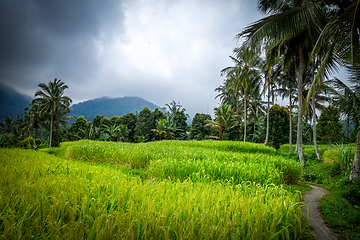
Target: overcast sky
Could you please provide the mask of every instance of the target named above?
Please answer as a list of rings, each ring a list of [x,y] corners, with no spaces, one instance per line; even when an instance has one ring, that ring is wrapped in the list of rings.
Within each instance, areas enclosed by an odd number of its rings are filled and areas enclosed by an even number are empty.
[[[218,106],[218,100],[213,99],[217,94],[214,89],[223,83],[223,79],[220,75],[221,69],[233,65],[229,58],[237,44],[234,36],[251,23],[263,17],[257,10],[256,0],[88,0],[55,0],[0,0],[0,82],[11,87],[23,94],[33,97],[39,83],[46,83],[55,78],[60,79],[70,87],[65,92],[75,103],[104,96],[116,97],[129,96],[139,96],[162,107],[174,100],[181,103],[192,118],[196,112],[213,114],[213,108]]]

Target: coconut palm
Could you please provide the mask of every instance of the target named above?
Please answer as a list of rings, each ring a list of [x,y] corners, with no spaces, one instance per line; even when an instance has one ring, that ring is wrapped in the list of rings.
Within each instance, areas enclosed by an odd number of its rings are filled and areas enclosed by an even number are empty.
[[[262,60],[259,56],[257,52],[251,52],[245,48],[241,47],[235,50],[235,57],[230,57],[235,61],[235,66],[226,68],[221,71],[221,75],[226,75],[228,83],[233,92],[235,100],[242,98],[243,102],[244,116],[244,143],[246,140],[246,134],[248,118],[247,114],[248,114],[249,103],[252,96],[256,96],[259,95],[262,83],[261,78],[260,68],[263,64]],[[235,111],[238,115],[239,111],[239,101],[237,101]]]
[[[35,103],[30,103],[31,106],[29,111],[24,113],[24,120],[23,131],[28,134],[34,136],[32,137],[37,138],[39,134],[39,130],[44,122],[45,121],[44,117],[40,115],[39,110],[39,105]]]
[[[350,82],[352,84],[350,88],[338,79],[332,80],[333,86],[338,90],[332,90],[335,94],[333,100],[334,105],[336,105],[345,113],[351,118],[355,125],[355,131],[357,132],[357,136],[355,154],[354,160],[352,166],[351,172],[349,178],[354,183],[358,180],[360,173],[360,67],[354,67],[350,66],[348,70],[351,74]]]
[[[122,124],[124,125],[120,125],[119,130],[120,141],[126,142],[127,141],[128,135],[130,131],[127,126],[127,124]]]
[[[159,136],[161,142],[161,139],[165,137],[166,133],[166,127],[167,129],[166,122],[164,119],[159,119],[157,120],[156,121],[156,129],[152,129],[152,130],[156,136]]]
[[[170,116],[173,117],[175,113],[179,111],[179,112],[181,111],[185,112],[186,110],[180,103],[179,101],[177,104],[175,100],[174,100],[169,104],[165,104],[167,108],[168,107],[170,114]],[[185,113],[186,117],[190,117],[188,116],[190,115],[186,114]]]
[[[236,122],[236,116],[232,110],[230,105],[222,105],[214,109],[215,117],[214,121],[210,120],[205,120],[205,124],[206,123],[204,127],[208,127],[208,126],[218,131],[221,135],[221,139],[224,140],[224,137],[226,133],[226,130],[232,127]]]
[[[13,135],[15,132],[17,127],[16,122],[13,117],[6,116],[6,117],[0,125],[0,133],[3,134],[7,133],[11,135]]]
[[[108,126],[108,125],[103,124],[103,129],[102,127],[103,132],[109,135],[110,139],[111,142],[113,138],[117,138],[118,135],[120,131],[120,125],[117,126],[116,124]]]
[[[263,0],[259,2],[259,10],[265,13],[270,13],[271,15],[260,20],[254,23],[237,35],[238,38],[245,37],[245,45],[250,48],[261,45],[264,46],[266,45],[269,53],[277,53],[277,56],[282,56],[285,63],[295,62],[295,70],[297,81],[298,99],[298,113],[300,117],[298,118],[297,141],[297,147],[301,164],[305,166],[304,157],[302,147],[302,110],[303,108],[302,93],[304,74],[309,62],[309,56],[313,48],[314,43],[313,39],[319,35],[320,30],[319,26],[325,17],[323,10],[323,6],[320,2],[314,1],[298,1],[292,0],[284,1],[275,0],[265,1]]]
[[[72,101],[69,97],[63,95],[65,90],[69,87],[62,82],[62,81],[55,78],[54,81],[50,81],[47,85],[41,82],[38,86],[42,89],[35,92],[35,98],[32,102],[32,104],[38,104],[39,108],[39,112],[41,116],[47,116],[50,121],[50,132],[49,147],[51,147],[52,135],[54,122],[54,118],[60,120],[65,114],[70,112],[69,108]]]
[[[283,100],[286,97],[290,98],[289,99],[289,150],[291,154],[292,152],[292,123],[292,111],[294,103],[295,93],[296,95],[296,91],[295,72],[293,67],[291,71],[289,68],[287,72],[283,72],[282,76],[279,80],[279,88],[275,90],[278,95],[282,97]]]

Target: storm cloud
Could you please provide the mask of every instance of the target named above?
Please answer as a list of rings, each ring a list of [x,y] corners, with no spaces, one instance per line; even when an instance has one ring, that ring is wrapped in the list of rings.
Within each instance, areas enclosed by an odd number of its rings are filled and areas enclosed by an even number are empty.
[[[185,0],[129,0],[117,1],[113,0],[41,1],[0,0],[0,82],[9,86],[26,95],[33,96],[39,83],[45,83],[55,78],[62,79],[69,87],[65,94],[73,99],[74,103],[104,96],[116,97],[129,96],[139,96],[162,107],[173,100],[181,102],[191,117],[197,112],[212,112],[217,103],[215,88],[222,84],[223,79],[220,75],[221,69],[233,64],[228,57],[236,46],[235,35],[246,26],[262,17],[256,10],[256,1],[232,0],[225,1]]]

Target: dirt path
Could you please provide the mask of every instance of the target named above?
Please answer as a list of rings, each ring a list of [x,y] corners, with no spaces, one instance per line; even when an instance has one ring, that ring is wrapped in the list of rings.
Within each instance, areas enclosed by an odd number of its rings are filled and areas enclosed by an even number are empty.
[[[318,209],[319,201],[321,197],[330,193],[328,190],[314,186],[310,185],[312,189],[311,191],[307,192],[304,196],[304,201],[308,206],[308,213],[306,206],[302,206],[302,215],[309,220],[308,221],[308,222],[313,229],[312,232],[313,236],[314,234],[315,239],[322,240],[335,240],[337,239],[332,230],[327,227],[324,223],[323,219],[321,218],[320,213]]]

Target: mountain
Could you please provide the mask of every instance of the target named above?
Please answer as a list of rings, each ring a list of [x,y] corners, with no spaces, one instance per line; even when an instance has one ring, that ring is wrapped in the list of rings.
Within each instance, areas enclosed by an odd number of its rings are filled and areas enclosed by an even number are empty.
[[[2,121],[7,116],[16,117],[16,115],[19,115],[24,113],[24,109],[28,106],[32,99],[33,98],[20,94],[13,89],[4,85],[0,84],[0,121]]]
[[[92,122],[97,115],[101,115],[110,118],[114,116],[122,116],[128,113],[133,112],[131,113],[140,112],[144,107],[148,107],[152,112],[156,108],[160,109],[162,108],[142,98],[138,97],[123,97],[115,98],[103,97],[78,103],[71,106],[71,111],[69,115],[78,117],[83,116],[88,121]]]

